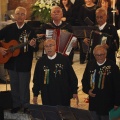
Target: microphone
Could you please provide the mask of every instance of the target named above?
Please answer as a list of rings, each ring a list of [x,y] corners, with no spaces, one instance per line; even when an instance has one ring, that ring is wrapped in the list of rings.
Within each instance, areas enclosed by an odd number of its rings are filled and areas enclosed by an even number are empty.
[[[96,33],[97,34],[102,35],[107,37],[111,37],[113,36],[106,33],[101,32],[99,31],[93,30],[92,32]]]

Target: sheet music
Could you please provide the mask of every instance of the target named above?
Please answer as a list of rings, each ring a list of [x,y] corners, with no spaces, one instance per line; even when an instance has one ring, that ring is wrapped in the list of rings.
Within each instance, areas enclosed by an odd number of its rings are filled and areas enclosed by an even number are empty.
[[[74,36],[73,36],[65,52],[66,55],[69,55],[73,47],[72,48],[72,43],[77,41],[77,38]]]
[[[46,39],[50,39],[53,38],[54,29],[46,29]]]

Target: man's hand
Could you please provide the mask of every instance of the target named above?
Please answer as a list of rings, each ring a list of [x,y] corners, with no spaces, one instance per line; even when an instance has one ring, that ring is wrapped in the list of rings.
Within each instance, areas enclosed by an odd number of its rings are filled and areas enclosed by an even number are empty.
[[[76,48],[78,43],[79,42],[75,41],[73,42],[72,43],[72,47],[75,48]]]
[[[38,104],[37,99],[37,97],[33,97],[33,104]]]
[[[62,17],[61,19],[62,21],[66,21],[66,17]]]
[[[40,38],[46,35],[44,34],[37,34],[37,37]]]
[[[119,15],[119,11],[120,10],[116,9],[116,15]]]
[[[86,38],[82,41],[88,46],[89,46],[90,40],[89,38]]]
[[[29,43],[29,45],[35,47],[36,45],[36,39],[31,39]]]
[[[78,106],[79,102],[79,99],[77,94],[73,94],[73,99],[76,99],[76,103]]]
[[[3,56],[7,54],[7,49],[6,49],[2,47],[0,47],[0,52]]]
[[[93,89],[90,89],[88,93],[91,97],[95,97],[97,95],[93,93],[92,94]]]
[[[119,106],[114,105],[114,110],[117,110]]]

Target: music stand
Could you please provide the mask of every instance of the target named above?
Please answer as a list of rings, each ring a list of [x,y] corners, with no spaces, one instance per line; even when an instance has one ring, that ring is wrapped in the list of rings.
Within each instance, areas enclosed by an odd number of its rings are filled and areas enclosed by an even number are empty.
[[[74,35],[78,38],[87,38],[85,37],[90,38],[90,35],[92,30],[96,30],[98,28],[94,26],[72,26],[73,32]]]

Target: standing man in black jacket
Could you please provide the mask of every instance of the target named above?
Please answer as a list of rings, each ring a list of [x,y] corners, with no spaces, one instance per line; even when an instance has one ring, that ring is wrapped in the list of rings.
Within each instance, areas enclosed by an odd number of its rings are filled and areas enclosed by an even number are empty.
[[[39,93],[40,92],[41,92],[42,104],[45,105],[57,106],[56,105],[70,106],[70,99],[72,98],[76,98],[78,103],[78,97],[77,93],[78,85],[78,80],[74,71],[72,67],[68,58],[68,57],[65,56],[59,53],[56,53],[56,44],[55,40],[51,39],[47,39],[44,43],[44,47],[46,54],[40,59],[38,61],[36,65],[33,80],[33,84],[34,82],[33,89],[33,95],[34,93],[33,102],[35,104],[37,104],[37,100]]]
[[[10,76],[10,82],[11,90],[13,101],[13,108],[11,111],[12,113],[16,113],[17,112],[22,108],[24,108],[24,112],[25,112],[30,101],[30,95],[29,86],[31,74],[31,69],[33,57],[33,52],[38,50],[38,46],[37,42],[33,38],[37,37],[31,27],[27,25],[24,21],[26,18],[27,11],[26,10],[24,7],[17,7],[15,11],[15,18],[16,22],[7,26],[0,30],[0,40],[2,40],[4,39],[7,44],[8,42],[8,47],[10,43],[10,41],[13,46],[16,46],[13,41],[13,40],[17,42],[19,43],[17,44],[22,44],[28,41],[28,44],[24,44],[26,45],[20,48],[20,52],[18,56],[9,58],[9,59],[5,64],[5,68],[9,70],[8,71]],[[8,48],[1,45],[0,49],[0,53],[4,56],[11,54],[8,52]],[[15,51],[16,52],[15,50],[13,53],[13,55]],[[10,53],[12,54],[12,52]]]
[[[98,45],[94,48],[93,53],[95,57],[95,60],[89,61],[86,66],[83,76],[82,81],[82,91],[89,95],[89,109],[93,117],[93,120],[109,120],[109,111],[114,108],[115,111],[120,105],[120,86],[119,88],[120,82],[120,74],[118,66],[111,60],[110,60],[106,58],[107,54],[107,50],[102,46],[104,45]]]

